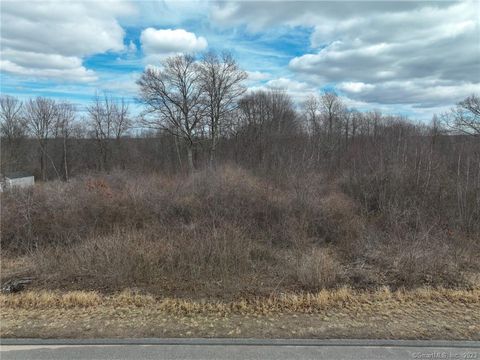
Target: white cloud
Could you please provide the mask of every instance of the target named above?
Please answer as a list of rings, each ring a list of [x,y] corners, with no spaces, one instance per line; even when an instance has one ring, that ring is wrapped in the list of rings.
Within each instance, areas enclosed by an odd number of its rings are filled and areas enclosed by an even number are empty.
[[[122,18],[122,23],[126,26],[139,28],[149,26],[153,26],[154,23],[157,28],[175,28],[179,24],[189,20],[198,19],[204,19],[211,5],[211,1],[199,0],[173,0],[151,1],[140,1],[136,0],[138,10],[134,16],[129,15],[128,17]]]
[[[305,82],[301,82],[294,80],[282,77],[270,80],[263,85],[257,86],[253,86],[249,87],[249,91],[262,90],[284,90],[292,97],[295,102],[300,103],[305,100],[308,96],[316,93],[316,88],[313,86]]]
[[[325,23],[327,28],[336,28],[339,24],[338,19],[350,21],[366,15],[382,14],[386,12],[413,11],[418,8],[425,6],[425,3],[418,1],[296,1],[282,1],[268,0],[266,1],[257,1],[219,2],[212,6],[210,17],[216,24],[226,27],[246,24],[248,29],[255,32],[278,26],[301,26],[310,27]],[[445,4],[438,4],[439,7]]]
[[[311,52],[292,58],[288,66],[297,80],[306,82],[318,88],[328,85],[333,86],[359,101],[374,102],[380,104],[405,105],[413,108],[441,106],[454,103],[480,87],[480,69],[478,40],[480,8],[475,0],[460,1],[418,1],[294,2],[251,2],[219,3],[213,8],[211,17],[216,23],[225,27],[243,25],[253,32],[269,30],[282,27],[309,27],[313,30],[310,38]]]
[[[366,84],[362,82],[343,82],[339,84],[336,87],[347,92],[352,93],[359,93],[366,90],[374,88],[374,85],[368,84]]]
[[[271,78],[271,74],[263,72],[257,71],[247,71],[248,79],[248,80],[253,82],[256,81],[262,81]]]
[[[15,74],[39,77],[53,77],[67,80],[90,81],[94,80],[95,76],[91,70],[87,70],[82,64],[83,58],[90,55],[110,51],[123,51],[125,48],[123,43],[124,31],[117,21],[117,17],[125,15],[134,11],[133,6],[127,2],[121,1],[26,1],[20,2],[4,1],[1,6],[2,16],[0,31],[1,53],[2,61],[1,70]]]
[[[31,77],[46,78],[55,78],[68,81],[73,81],[88,82],[97,80],[96,74],[91,70],[86,69],[84,66],[80,66],[69,69],[49,68],[38,68],[21,66],[8,60],[0,60],[0,69],[3,71],[19,75],[23,75]]]
[[[286,78],[281,77],[281,78],[274,79],[267,82],[266,86],[271,88],[284,89],[292,91],[306,91],[312,88],[305,82],[300,82]]]
[[[290,69],[300,75],[304,75],[321,83],[337,84],[338,88],[352,95],[359,99],[389,104],[409,104],[416,107],[438,106],[446,102],[452,104],[480,87],[479,78],[473,74],[480,74],[479,48],[473,44],[478,43],[479,23],[472,20],[475,15],[479,16],[478,3],[468,2],[450,3],[446,6],[438,7],[427,5],[410,12],[404,11],[367,16],[354,20],[338,20],[338,26],[329,26],[329,21],[317,27],[312,35],[312,45],[321,47],[318,52],[297,57],[290,61]]]
[[[47,54],[28,51],[20,51],[9,49],[2,50],[2,58],[14,63],[19,66],[28,67],[39,69],[52,68],[60,70],[71,70],[82,66],[82,62],[80,58],[73,56],[65,56],[58,54]]]
[[[340,84],[340,89],[346,94],[353,99],[369,102],[374,102],[397,105],[409,105],[413,108],[432,108],[440,106],[443,104],[452,104],[452,99],[463,99],[475,92],[478,92],[479,84],[469,83],[442,83],[437,81],[427,80],[423,80],[409,81],[401,80],[395,81],[384,82],[377,84],[361,84],[361,91],[354,86],[344,83]]]
[[[143,50],[146,56],[146,63],[155,63],[167,56],[180,53],[195,53],[206,49],[208,45],[207,40],[202,36],[197,37],[194,33],[181,29],[156,29],[151,27],[142,31],[140,38]]]

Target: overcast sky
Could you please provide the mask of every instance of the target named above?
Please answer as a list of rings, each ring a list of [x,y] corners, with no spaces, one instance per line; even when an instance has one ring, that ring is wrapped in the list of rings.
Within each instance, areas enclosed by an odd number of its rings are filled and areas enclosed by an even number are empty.
[[[241,65],[249,73],[248,88],[285,88],[299,102],[307,95],[334,88],[349,105],[361,109],[379,109],[386,112],[404,114],[416,119],[427,119],[480,89],[480,1],[452,1],[370,1],[339,2],[313,1],[245,1],[241,2],[165,1],[2,1],[1,5],[1,92],[24,97],[40,95],[67,99],[80,104],[88,102],[97,89],[133,99],[136,93],[135,81],[146,65],[159,63],[164,57],[181,52],[200,53],[208,49],[227,49],[233,52]]]

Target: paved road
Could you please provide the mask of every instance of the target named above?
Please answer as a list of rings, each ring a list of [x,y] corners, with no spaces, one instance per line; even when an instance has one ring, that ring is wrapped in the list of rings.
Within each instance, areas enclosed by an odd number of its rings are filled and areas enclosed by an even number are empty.
[[[1,339],[0,356],[1,360],[14,359],[50,359],[233,359],[293,359],[297,360],[310,359],[346,359],[359,360],[366,359],[371,360],[380,359],[384,360],[411,359],[480,359],[480,342],[413,341],[338,340],[268,340],[246,339],[145,339],[79,340]]]

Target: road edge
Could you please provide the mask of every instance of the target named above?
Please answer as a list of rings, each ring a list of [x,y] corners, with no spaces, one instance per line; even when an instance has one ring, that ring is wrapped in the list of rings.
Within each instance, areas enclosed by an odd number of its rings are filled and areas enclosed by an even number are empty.
[[[143,345],[191,345],[224,346],[228,345],[241,346],[351,346],[394,347],[417,347],[462,348],[471,348],[480,349],[480,341],[422,340],[399,340],[377,339],[331,339],[327,340],[321,339],[264,339],[242,338],[133,338],[77,339],[54,339],[26,338],[0,338],[0,345],[16,346],[37,345]]]

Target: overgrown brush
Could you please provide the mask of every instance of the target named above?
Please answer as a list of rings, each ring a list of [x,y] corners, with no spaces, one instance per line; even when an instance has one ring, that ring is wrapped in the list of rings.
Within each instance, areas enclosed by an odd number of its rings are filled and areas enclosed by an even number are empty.
[[[219,173],[203,172],[187,178],[163,178],[155,176],[132,177],[125,173],[101,176],[77,178],[68,183],[56,182],[41,184],[30,190],[4,193],[2,197],[2,245],[6,249],[22,252],[34,248],[41,248],[51,245],[68,245],[91,236],[110,234],[119,227],[126,229],[140,229],[153,225],[183,228],[217,227],[224,224],[241,226],[248,232],[250,237],[282,245],[289,245],[295,238],[283,236],[291,226],[300,227],[312,224],[298,224],[296,220],[301,217],[312,223],[322,218],[317,208],[297,204],[295,199],[242,170],[227,168]]]
[[[27,256],[42,286],[54,289],[66,287],[77,289],[89,288],[112,291],[133,285],[154,292],[182,294],[200,293],[206,296],[226,296],[246,293],[266,295],[287,290],[315,290],[349,285],[355,287],[376,287],[386,285],[394,287],[439,286],[469,286],[468,273],[478,272],[478,242],[467,237],[454,241],[441,229],[428,228],[428,223],[417,223],[414,227],[401,213],[396,217],[362,212],[361,202],[356,202],[339,190],[337,185],[322,178],[314,172],[300,178],[292,177],[277,186],[240,168],[225,167],[215,171],[202,171],[187,177],[164,177],[156,175],[133,176],[124,172],[72,179],[69,183],[55,182],[40,184],[29,190],[2,193],[2,249],[13,256]]]

